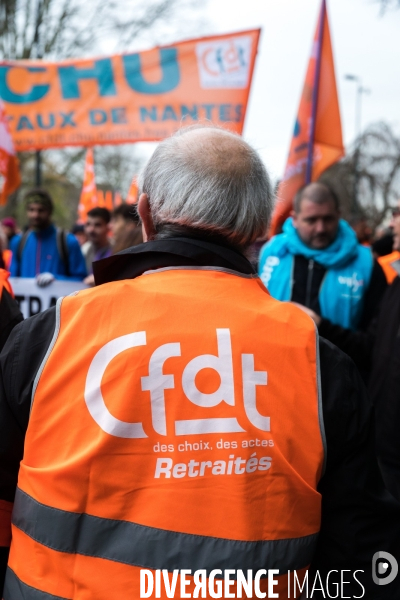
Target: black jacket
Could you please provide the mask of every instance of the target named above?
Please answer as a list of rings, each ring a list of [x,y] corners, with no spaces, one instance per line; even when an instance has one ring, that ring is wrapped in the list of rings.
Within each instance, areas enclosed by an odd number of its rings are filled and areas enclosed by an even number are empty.
[[[390,552],[399,560],[400,521],[398,506],[384,488],[375,456],[370,404],[358,372],[351,360],[329,342],[320,339],[320,348],[323,410],[327,443],[327,457],[326,470],[318,486],[322,496],[322,522],[318,550],[312,567],[319,570],[323,580],[329,570],[360,569],[365,572],[356,575],[367,590],[366,598],[378,600],[400,598],[400,586],[395,582],[384,587],[373,585],[371,578],[371,564],[373,553],[382,550]],[[55,327],[55,308],[30,318],[15,328],[0,358],[2,379],[0,389],[0,499],[13,501],[28,422],[33,381],[49,345]],[[240,254],[228,247],[198,239],[174,238],[140,245],[94,264],[96,284],[140,276],[144,271],[169,266],[187,266],[198,265],[223,267],[244,273],[254,273],[251,264]],[[353,582],[344,588],[349,597],[361,595],[362,590],[352,577],[347,577]]]
[[[322,320],[319,330],[320,334],[333,340],[336,345],[352,358],[361,371],[369,371],[368,388],[372,402],[376,406],[388,398],[391,393],[396,393],[396,386],[393,379],[396,373],[395,363],[398,349],[396,353],[400,327],[400,277],[397,277],[391,285],[387,287],[380,303],[378,314],[372,319],[365,330],[352,331],[332,324],[328,321]],[[397,384],[397,391],[400,388]]]
[[[23,320],[23,316],[15,299],[14,300],[7,290],[3,288],[0,303],[0,351],[2,350],[6,342],[11,331],[17,324]]]
[[[382,301],[380,314],[368,332],[369,336],[374,338],[374,346],[372,358],[372,369],[369,384],[370,395],[375,409],[377,432],[377,446],[379,459],[385,481],[390,491],[400,500],[400,359],[400,277],[397,277],[389,287]],[[368,339],[363,342],[368,343]]]
[[[296,255],[294,262],[292,295],[291,300],[310,308],[319,315],[321,314],[319,302],[319,291],[326,273],[326,268],[317,262],[308,259],[301,255]],[[372,350],[372,344],[366,343],[360,351],[359,343],[355,342],[353,331],[334,324],[326,319],[322,319],[319,329],[320,335],[326,338],[348,354],[355,361],[361,372],[365,376],[369,370]],[[364,304],[358,330],[365,333],[378,312],[379,306],[387,287],[386,279],[383,271],[378,262],[374,261],[370,282],[364,297]]]
[[[368,389],[370,398],[374,407],[376,427],[376,441],[378,458],[386,486],[396,498],[400,500],[400,339],[400,277],[397,277],[386,290],[382,298],[378,315],[372,318],[366,330],[351,331],[332,324],[324,319],[319,328],[321,336],[327,334],[345,352],[353,359],[361,371],[368,371]]]
[[[319,315],[321,314],[319,302],[319,291],[327,270],[324,266],[313,260],[309,260],[301,255],[296,255],[294,262],[292,300],[312,309]],[[369,285],[365,293],[363,309],[358,329],[365,330],[377,312],[382,297],[387,287],[387,282],[383,271],[376,259],[374,262]],[[331,324],[330,335],[334,337],[334,329],[336,325]],[[329,340],[335,343],[333,339]],[[323,319],[323,322],[328,320]]]

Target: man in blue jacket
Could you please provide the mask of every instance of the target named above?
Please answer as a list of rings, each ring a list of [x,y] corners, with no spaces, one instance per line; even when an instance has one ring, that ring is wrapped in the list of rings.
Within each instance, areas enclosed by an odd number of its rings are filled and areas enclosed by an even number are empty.
[[[340,216],[338,200],[334,193],[324,184],[318,182],[307,185],[296,196],[292,216],[284,224],[283,233],[272,238],[261,250],[259,271],[261,278],[273,297],[283,301],[297,302],[314,320],[318,326],[320,334],[340,347],[340,339],[344,329],[348,330],[365,329],[376,312],[381,298],[386,288],[386,282],[382,269],[373,258],[370,249],[359,244],[353,230]]]
[[[77,281],[83,280],[86,275],[86,268],[84,259],[78,242],[73,235],[55,227],[51,220],[53,209],[53,203],[51,197],[45,189],[35,188],[28,192],[25,198],[29,229],[23,234],[14,237],[10,247],[12,251],[12,260],[10,268],[11,276],[18,277],[36,278],[39,286],[45,286],[49,284],[55,279]]]

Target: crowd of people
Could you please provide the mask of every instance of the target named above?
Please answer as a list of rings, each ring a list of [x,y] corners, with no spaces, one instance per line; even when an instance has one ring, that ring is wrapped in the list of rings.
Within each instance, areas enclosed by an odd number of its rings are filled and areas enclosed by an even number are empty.
[[[280,598],[300,598],[301,590],[290,596],[286,577],[293,573],[321,582],[311,596],[392,600],[400,599],[400,581],[392,564],[380,583],[371,571],[374,556],[383,551],[400,561],[400,309],[400,205],[394,208],[389,228],[375,239],[358,218],[349,223],[341,218],[340,201],[328,186],[317,181],[299,189],[282,233],[263,243],[274,204],[270,178],[258,154],[237,135],[209,126],[183,129],[160,144],[142,172],[138,205],[121,204],[111,213],[100,206],[89,211],[86,223],[68,232],[52,223],[53,201],[45,189],[32,189],[26,196],[27,226],[21,233],[10,217],[2,222],[3,266],[14,277],[35,277],[39,286],[47,286],[55,279],[81,281],[92,287],[58,301],[58,305],[23,322],[5,278],[0,303],[0,519],[1,542],[0,554],[5,600],[140,598],[140,569],[206,569],[278,569],[277,588]],[[324,587],[332,573],[349,573],[338,596],[327,596]],[[267,578],[262,578],[261,589],[267,592]]]
[[[89,285],[94,285],[92,263],[142,242],[141,228],[139,224],[139,219],[135,205],[121,204],[111,212],[105,207],[96,207],[88,212],[86,224],[78,224],[69,232],[55,225],[52,218],[54,205],[51,195],[44,189],[36,188],[29,191],[24,198],[27,222],[23,232],[19,231],[15,219],[6,216],[2,221],[0,229],[0,239],[2,251],[0,258],[0,267],[9,269],[12,277],[36,278],[38,286],[48,286],[54,279],[76,281],[83,281]]]

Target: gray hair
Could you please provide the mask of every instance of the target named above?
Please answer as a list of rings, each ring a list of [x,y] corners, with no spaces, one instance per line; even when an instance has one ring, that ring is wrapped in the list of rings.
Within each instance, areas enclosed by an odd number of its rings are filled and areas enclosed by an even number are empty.
[[[154,224],[156,231],[162,230],[163,225],[171,224],[199,230],[224,237],[226,241],[240,248],[245,248],[266,232],[272,210],[273,192],[268,174],[257,152],[245,142],[238,135],[216,127],[197,125],[180,130],[171,137],[160,143],[145,167],[139,179],[139,191],[148,195]]]

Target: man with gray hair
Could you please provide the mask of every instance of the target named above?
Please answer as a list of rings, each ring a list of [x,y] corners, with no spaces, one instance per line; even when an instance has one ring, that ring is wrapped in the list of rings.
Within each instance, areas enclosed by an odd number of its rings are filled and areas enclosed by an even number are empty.
[[[0,470],[5,534],[7,511],[16,497],[12,520],[13,537],[3,597],[7,600],[42,598],[107,600],[158,596],[177,597],[222,597],[222,577],[227,597],[263,597],[298,598],[303,590],[340,585],[345,597],[361,597],[365,588],[370,599],[398,597],[397,582],[375,588],[369,571],[373,555],[383,549],[399,558],[394,511],[385,495],[376,462],[370,428],[371,415],[358,374],[350,360],[326,342],[318,340],[313,321],[296,306],[272,300],[246,257],[249,247],[268,225],[273,195],[268,175],[257,153],[238,136],[214,127],[185,129],[159,145],[142,174],[138,206],[146,242],[93,265],[97,287],[60,300],[57,306],[17,327],[0,358],[3,385],[0,393],[0,432]],[[327,574],[336,569],[336,584]]]

